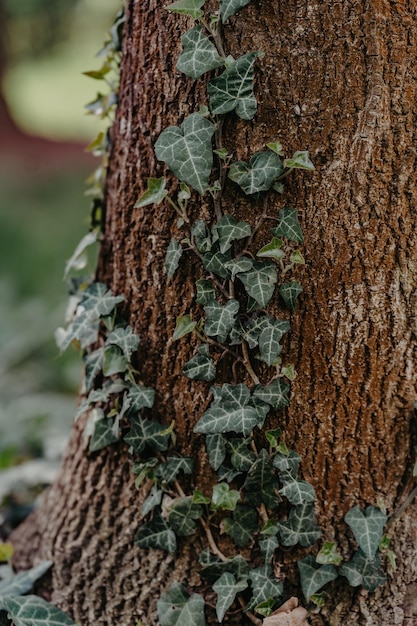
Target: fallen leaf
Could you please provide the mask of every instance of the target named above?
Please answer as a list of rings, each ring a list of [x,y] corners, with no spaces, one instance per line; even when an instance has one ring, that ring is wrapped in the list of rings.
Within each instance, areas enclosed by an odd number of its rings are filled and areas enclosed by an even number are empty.
[[[283,605],[268,617],[263,620],[263,626],[309,626],[307,619],[307,611],[303,608],[298,606],[298,600],[296,597],[292,597],[283,604]]]

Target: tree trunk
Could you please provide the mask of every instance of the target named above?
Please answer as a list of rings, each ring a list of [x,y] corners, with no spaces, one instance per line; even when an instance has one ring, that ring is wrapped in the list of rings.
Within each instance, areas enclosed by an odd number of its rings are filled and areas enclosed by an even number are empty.
[[[227,50],[236,57],[244,51],[265,50],[265,57],[259,61],[256,92],[260,106],[253,124],[227,117],[224,144],[244,160],[271,140],[282,140],[286,154],[307,148],[318,170],[312,175],[297,175],[290,181],[285,203],[298,207],[304,229],[307,266],[298,271],[305,290],[295,313],[291,315],[291,335],[286,355],[297,368],[290,408],[274,427],[285,423],[285,440],[302,455],[304,476],[316,486],[318,516],[327,539],[338,538],[345,552],[349,549],[343,517],[351,506],[373,504],[382,499],[392,516],[412,489],[413,448],[416,438],[413,404],[417,394],[416,341],[417,267],[415,162],[417,11],[412,1],[363,0],[353,3],[317,0],[252,2],[229,21],[224,30]],[[141,339],[139,358],[144,382],[158,389],[154,416],[168,423],[174,418],[180,448],[197,459],[199,481],[212,479],[201,441],[191,430],[207,404],[207,385],[186,380],[180,372],[191,351],[185,340],[174,345],[170,341],[177,317],[192,311],[194,280],[200,277],[191,257],[182,264],[174,280],[167,284],[162,268],[168,242],[177,231],[170,206],[132,209],[149,176],[162,175],[164,167],[154,157],[153,143],[165,126],[178,123],[205,100],[202,82],[187,80],[174,69],[186,20],[170,15],[155,0],[128,1],[120,95],[107,183],[105,232],[97,276],[116,293],[126,295],[126,313]],[[68,610],[82,626],[93,624],[156,624],[155,600],[172,580],[198,583],[196,541],[186,542],[178,557],[142,552],[132,542],[140,521],[141,496],[134,487],[125,445],[88,456],[82,444],[82,420],[75,427],[61,475],[35,516],[16,532],[20,565],[39,557],[52,559],[51,600]],[[412,505],[389,527],[398,566],[386,585],[374,593],[353,591],[344,583],[335,584],[326,607],[310,616],[311,624],[325,626],[417,625],[416,507]],[[253,223],[253,204],[238,196],[231,183],[227,191],[230,213]],[[194,207],[194,217],[213,218],[204,204]],[[270,213],[283,205],[280,198],[271,202]],[[291,571],[290,556],[284,556],[284,567]]]

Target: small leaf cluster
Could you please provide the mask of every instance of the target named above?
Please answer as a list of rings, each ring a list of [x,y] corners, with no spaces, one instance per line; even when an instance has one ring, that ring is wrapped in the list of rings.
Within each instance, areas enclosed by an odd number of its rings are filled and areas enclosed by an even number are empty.
[[[75,626],[74,622],[62,610],[46,601],[42,598],[34,595],[26,595],[32,588],[35,582],[41,578],[52,566],[52,561],[44,561],[29,570],[15,574],[10,564],[10,560],[13,554],[13,547],[9,544],[0,544],[0,561],[8,560],[8,564],[1,567],[0,582],[0,601],[1,623],[6,625],[23,626]]]

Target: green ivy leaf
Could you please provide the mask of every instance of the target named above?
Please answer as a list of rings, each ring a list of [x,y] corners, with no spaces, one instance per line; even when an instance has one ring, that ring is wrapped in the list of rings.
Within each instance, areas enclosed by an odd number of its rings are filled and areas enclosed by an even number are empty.
[[[209,459],[209,462],[212,467],[216,472],[223,462],[226,456],[226,439],[220,434],[208,434],[206,437],[206,447]]]
[[[140,453],[147,447],[154,451],[165,451],[169,445],[170,433],[166,433],[166,427],[156,422],[137,416],[130,417],[130,423],[131,429],[124,439],[133,449],[135,453]]]
[[[242,119],[247,120],[251,120],[255,115],[257,108],[257,102],[253,92],[254,70],[254,65],[256,58],[262,54],[258,52],[252,52],[244,55],[235,61],[234,60],[219,77],[209,81],[207,89],[210,99],[210,106],[211,110],[214,115],[221,115],[233,111]]]
[[[135,543],[142,548],[150,548],[163,550],[171,553],[175,553],[177,546],[175,533],[169,526],[167,522],[163,519],[157,508],[154,514],[153,519],[149,522],[141,525],[135,536]]]
[[[238,555],[225,561],[218,561],[216,557],[207,552],[203,552],[200,557],[200,562],[202,566],[201,576],[211,584],[226,572],[233,574],[236,580],[246,580],[249,572],[248,564],[242,556]]]
[[[233,574],[225,572],[216,582],[213,586],[213,589],[217,595],[216,609],[217,621],[222,622],[225,614],[235,600],[237,594],[246,589],[248,585],[246,580],[241,580],[237,581]]]
[[[292,546],[299,543],[304,547],[308,547],[314,544],[321,534],[320,530],[316,524],[314,513],[314,505],[311,503],[303,503],[303,504],[292,507],[287,522],[277,523],[281,542],[285,546]]]
[[[239,274],[248,272],[253,269],[254,265],[254,261],[249,257],[245,255],[240,256],[240,257],[232,259],[224,265],[231,274],[232,280],[234,280],[236,275]]]
[[[282,249],[282,240],[275,237],[268,243],[264,246],[257,252],[256,256],[263,258],[272,258],[278,261],[282,259],[285,255],[285,253]]]
[[[240,495],[239,491],[234,490],[230,490],[229,485],[225,483],[219,483],[214,485],[213,490],[211,505],[213,510],[226,510],[235,511],[237,503],[240,499]]]
[[[263,502],[268,509],[275,509],[281,500],[278,494],[279,485],[273,469],[271,460],[266,450],[263,448],[260,452],[258,458],[252,466],[248,473],[242,489],[245,501],[254,506],[260,506]]]
[[[211,41],[203,34],[201,26],[198,25],[193,28],[184,34],[182,38],[183,51],[180,55],[176,66],[179,71],[194,79],[198,78],[206,72],[213,70],[223,65],[224,61]]]
[[[232,518],[225,518],[222,522],[223,529],[233,540],[238,547],[246,547],[253,539],[253,534],[258,528],[258,515],[256,509],[243,505],[238,504],[234,512]]]
[[[192,498],[194,504],[201,504],[206,505],[210,503],[210,498],[205,496],[204,495],[200,490],[195,490],[194,489]]]
[[[162,178],[147,178],[147,188],[143,194],[139,198],[133,208],[140,208],[152,204],[158,205],[165,199],[168,194],[167,190],[165,188],[166,184],[166,180],[163,176]]]
[[[175,329],[172,338],[173,342],[192,332],[196,326],[196,322],[192,321],[191,317],[190,315],[186,315],[178,318],[177,320]]]
[[[0,581],[0,607],[3,608],[2,603],[4,596],[16,596],[24,594],[31,590],[35,582],[43,576],[51,567],[53,563],[52,561],[43,561],[31,569],[14,574],[11,578],[7,578]]]
[[[180,260],[183,252],[182,246],[174,239],[172,239],[168,247],[165,260],[165,268],[168,280],[172,278],[176,271],[179,265]]]
[[[234,468],[239,471],[243,472],[247,472],[252,466],[256,460],[255,453],[247,447],[250,441],[250,440],[238,438],[234,438],[228,441],[228,446],[230,450],[231,456],[231,462]]]
[[[323,565],[327,565],[329,564],[339,566],[342,560],[342,556],[337,553],[337,543],[333,542],[326,541],[316,557],[316,562]]]
[[[292,480],[287,482],[280,490],[280,494],[284,496],[288,499],[290,503],[295,505],[299,505],[305,502],[313,502],[315,499],[315,492],[313,486],[309,483],[305,481]]]
[[[250,320],[244,325],[244,329],[241,333],[242,337],[248,344],[249,348],[253,349],[258,346],[259,342],[259,338],[262,330],[270,325],[274,325],[276,320],[268,315],[260,315],[254,319]]]
[[[279,156],[283,156],[284,155],[283,148],[282,144],[279,142],[271,142],[266,144],[267,148],[268,148],[274,152]]]
[[[204,344],[198,348],[197,354],[192,357],[185,365],[182,370],[182,373],[189,378],[195,380],[200,380],[209,382],[215,379],[216,375],[216,368],[213,359],[210,357],[208,344]]]
[[[263,329],[259,337],[259,341],[260,359],[268,365],[270,366],[276,362],[279,355],[280,355],[282,348],[280,341],[284,333],[282,330],[283,325],[278,322],[273,325],[270,325]]]
[[[216,298],[216,293],[213,284],[210,280],[201,279],[196,282],[197,293],[196,300],[197,304],[205,305]]]
[[[125,300],[125,296],[113,296],[110,290],[102,283],[96,282],[91,284],[87,287],[81,300],[80,304],[92,319],[99,319],[100,317],[110,315],[117,305]]]
[[[98,338],[99,326],[99,320],[93,319],[89,313],[81,310],[81,312],[77,312],[76,316],[66,330],[62,330],[62,336],[58,331],[56,335],[57,344],[61,351],[63,351],[74,341],[78,341],[82,349],[84,349],[96,342]],[[59,332],[62,329],[58,329]]]
[[[103,413],[103,418],[94,422],[94,429],[90,441],[89,448],[90,452],[97,452],[114,443],[120,439],[118,428],[115,432],[115,424],[112,419],[106,418]]]
[[[290,262],[295,265],[296,264],[305,264],[305,260],[300,250],[296,250],[291,254],[290,258]]]
[[[155,395],[155,390],[149,387],[145,387],[139,384],[131,386],[128,392],[127,397],[129,401],[129,414],[137,412],[143,408],[152,408],[154,403]]]
[[[342,565],[340,570],[340,574],[346,577],[350,585],[354,587],[361,585],[366,589],[373,591],[378,587],[386,582],[386,577],[381,568],[379,554],[377,553],[373,559],[368,559],[364,553],[359,549],[354,555],[351,561]]]
[[[213,162],[213,157],[211,141],[215,129],[213,124],[196,112],[184,120],[181,127],[171,126],[165,129],[160,135],[155,144],[155,152],[158,159],[166,163],[175,176],[203,194],[207,190],[209,178]]]
[[[277,237],[281,237],[289,239],[289,240],[301,243],[303,242],[303,235],[301,227],[298,220],[297,210],[289,207],[285,207],[280,210],[277,219],[277,226],[272,230],[272,234]]]
[[[203,265],[205,269],[209,272],[218,276],[222,278],[230,278],[230,272],[227,266],[231,259],[230,252],[223,254],[218,250],[214,250],[211,251],[204,254],[203,259]]]
[[[200,253],[205,253],[211,250],[212,244],[210,234],[206,225],[203,220],[198,220],[191,226],[191,233],[192,239],[197,248]]]
[[[103,365],[103,348],[100,348],[90,353],[86,353],[84,358],[85,366],[85,370],[84,383],[86,391],[88,391],[92,389],[95,380],[97,376],[102,369]]]
[[[273,460],[273,465],[278,471],[281,479],[287,480],[291,478],[296,479],[297,477],[299,465],[301,461],[301,456],[291,449],[287,455],[282,452],[277,453]]]
[[[119,373],[126,371],[128,362],[123,354],[122,350],[118,346],[114,345],[109,345],[104,348],[103,367],[103,374],[108,377],[113,375]]]
[[[264,191],[268,191],[272,186],[276,178],[280,176],[284,170],[281,160],[274,152],[269,150],[261,152],[255,153],[250,159],[248,163],[242,161],[238,161],[231,164],[229,172],[229,178],[238,184],[246,195],[250,195]]]
[[[266,601],[270,598],[276,600],[282,596],[283,592],[283,583],[276,581],[273,577],[273,572],[272,568],[268,563],[250,571],[249,575],[251,582],[253,596],[247,608],[251,610],[257,605]]]
[[[165,8],[172,12],[190,16],[196,19],[201,18],[204,14],[201,8],[203,7],[205,0],[178,0]]]
[[[387,516],[378,508],[373,506],[369,506],[364,510],[357,506],[349,511],[345,516],[344,520],[349,525],[360,548],[368,559],[373,559],[378,549],[379,543],[383,534],[383,528],[387,521]]]
[[[162,489],[158,489],[155,484],[151,487],[151,491],[149,495],[145,500],[142,505],[142,509],[141,510],[143,518],[155,509],[154,508],[160,505],[162,501],[163,492]]]
[[[174,583],[168,592],[163,593],[157,603],[157,610],[159,621],[161,626],[205,626],[204,607],[204,599],[198,594],[194,593],[190,596],[184,586],[179,583]]]
[[[308,151],[296,151],[292,158],[286,159],[284,161],[284,167],[294,169],[304,169],[314,171],[315,167],[309,158],[309,154]]]
[[[194,458],[179,456],[181,457],[168,456],[166,462],[159,464],[155,471],[155,477],[168,483],[172,483],[177,477],[180,472],[182,472],[187,475],[192,474],[194,465]]]
[[[80,270],[86,267],[87,261],[87,257],[84,253],[87,248],[97,242],[100,233],[98,228],[97,228],[87,233],[81,240],[74,251],[74,252],[70,259],[66,263],[64,275],[64,279],[66,279],[72,270]]]
[[[223,254],[232,247],[233,242],[250,236],[251,232],[251,226],[246,222],[242,221],[238,222],[233,216],[225,214],[212,229],[212,236],[213,242],[219,241],[220,251]]]
[[[244,435],[248,435],[259,421],[259,416],[255,407],[249,404],[250,400],[250,393],[246,385],[241,384],[237,385],[223,385],[220,393],[220,397],[215,398],[209,408],[200,419],[194,429],[194,432],[201,433],[210,434],[230,432],[242,433]]]
[[[266,307],[273,295],[275,289],[275,285],[277,281],[277,275],[275,265],[271,263],[266,262],[264,263],[256,263],[254,269],[244,274],[239,274],[238,276],[242,283],[248,295],[254,299],[260,308]]]
[[[264,539],[259,540],[259,546],[262,554],[264,558],[264,563],[269,563],[272,559],[274,555],[275,551],[279,546],[278,540],[276,536],[268,536]]]
[[[279,290],[279,294],[283,300],[286,306],[292,310],[294,310],[297,297],[302,293],[303,289],[299,283],[295,281],[290,282],[281,284]]]
[[[168,507],[168,521],[169,525],[175,532],[179,536],[188,536],[194,533],[196,529],[196,525],[195,520],[199,519],[203,512],[201,506],[194,503],[192,496],[175,498]]]
[[[206,319],[204,329],[207,336],[212,337],[217,337],[219,342],[224,343],[235,322],[237,313],[239,309],[239,302],[236,300],[229,300],[224,306],[220,305],[217,301],[213,301],[204,306],[204,310],[206,314]]]
[[[227,21],[227,19],[233,15],[239,10],[248,4],[251,0],[220,0],[220,16],[223,24]]]
[[[22,597],[18,596],[7,596],[2,598],[1,603],[15,626],[76,626],[69,616],[60,609],[47,602],[42,597],[32,595]]]
[[[266,386],[256,385],[253,392],[253,397],[257,398],[266,403],[276,410],[279,410],[289,405],[289,400],[288,396],[290,388],[281,378],[277,378]]]
[[[321,565],[316,562],[315,557],[311,555],[297,561],[297,565],[299,570],[302,590],[307,601],[309,601],[310,597],[321,589],[325,585],[329,582],[335,579],[338,575],[337,571],[333,565]]]

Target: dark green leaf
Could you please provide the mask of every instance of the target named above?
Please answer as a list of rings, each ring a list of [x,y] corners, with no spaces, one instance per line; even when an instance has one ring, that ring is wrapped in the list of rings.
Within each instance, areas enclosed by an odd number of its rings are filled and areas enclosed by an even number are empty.
[[[94,429],[90,442],[89,449],[92,452],[96,452],[116,442],[120,439],[118,428],[115,428],[115,424],[112,419],[111,419],[105,417],[95,422]]]
[[[158,205],[163,201],[168,194],[167,190],[165,189],[166,183],[166,179],[163,177],[158,179],[152,178],[148,178],[147,183],[147,188],[143,194],[139,198],[133,208],[140,208],[152,204]]]
[[[280,452],[276,454],[273,460],[273,465],[278,471],[281,477],[287,479],[291,478],[296,479],[298,472],[298,468],[301,461],[301,456],[296,453],[296,452],[292,450],[287,454]]]
[[[301,227],[299,223],[296,209],[288,207],[284,207],[279,212],[277,219],[277,226],[272,232],[274,236],[286,238],[292,241],[303,242],[303,235]]]
[[[225,518],[222,523],[224,531],[231,536],[236,545],[240,547],[247,547],[252,540],[254,533],[258,528],[258,515],[256,509],[246,506],[238,504],[231,518]]]
[[[185,33],[182,38],[183,51],[180,55],[177,64],[177,69],[192,78],[196,79],[206,72],[213,70],[223,65],[224,61],[218,53],[216,48],[212,42],[203,34],[201,26],[196,26]]]
[[[279,293],[284,302],[286,306],[292,310],[294,310],[297,297],[302,293],[303,289],[299,283],[295,281],[290,281],[292,282],[280,284]]]
[[[209,81],[207,89],[210,99],[210,106],[211,110],[214,115],[222,115],[234,110],[241,119],[250,120],[254,117],[257,109],[257,103],[253,91],[254,69],[254,65],[256,58],[261,54],[258,52],[252,52],[244,55],[229,65],[225,71],[218,77]]]
[[[194,460],[190,457],[179,456],[181,457],[167,456],[166,463],[160,463],[155,471],[155,476],[161,480],[169,483],[175,480],[180,472],[189,475],[193,473]]]
[[[201,279],[196,282],[197,293],[196,300],[197,304],[206,305],[211,301],[216,299],[216,293],[213,284],[210,280]]]
[[[292,507],[290,511],[287,522],[278,523],[278,529],[281,542],[284,546],[292,546],[299,543],[304,547],[308,547],[314,544],[321,534],[320,530],[316,524],[314,512],[314,505],[311,503],[303,503],[303,504]]]
[[[283,583],[276,581],[273,577],[273,572],[272,568],[268,563],[249,572],[249,576],[251,581],[253,596],[247,608],[251,610],[253,608],[257,605],[268,600],[270,598],[276,600],[283,595]]]
[[[289,501],[291,503],[295,505],[299,505],[305,502],[313,502],[315,499],[315,493],[314,489],[312,485],[305,481],[292,480],[287,482],[280,490],[280,494],[286,497]]]
[[[249,471],[245,482],[242,489],[245,501],[254,506],[260,506],[263,502],[268,509],[273,509],[277,507],[281,499],[278,494],[279,484],[272,467],[271,459],[265,449],[262,449],[257,460]]]
[[[116,345],[106,345],[104,349],[103,364],[103,372],[104,376],[109,376],[126,371],[128,362],[123,353],[121,349]]]
[[[256,385],[252,394],[254,398],[258,398],[269,405],[276,410],[278,410],[289,405],[289,400],[288,396],[290,388],[289,385],[284,382],[282,378],[279,378],[274,380],[266,386]]]
[[[256,459],[255,453],[247,447],[250,442],[250,440],[238,438],[233,438],[227,443],[230,449],[231,455],[231,462],[234,468],[239,471],[246,472],[251,468]]]
[[[240,499],[240,495],[239,491],[234,490],[230,490],[229,485],[225,483],[219,483],[214,485],[213,490],[211,505],[213,510],[226,510],[235,511],[237,503]]]
[[[276,549],[278,548],[279,544],[278,540],[276,536],[268,536],[264,539],[259,540],[259,546],[262,554],[264,558],[265,563],[269,563],[272,559],[274,555]]]
[[[215,379],[216,375],[216,368],[213,359],[210,357],[208,345],[204,344],[198,348],[198,352],[187,362],[183,368],[182,373],[189,378],[195,380],[201,380],[209,382]]]
[[[171,553],[175,552],[177,547],[175,533],[170,528],[167,522],[163,519],[157,509],[151,522],[142,524],[135,536],[135,543],[142,548],[151,548],[164,550]]]
[[[208,434],[231,432],[241,433],[245,435],[249,434],[253,428],[259,421],[259,417],[256,409],[249,404],[250,398],[250,393],[246,385],[241,384],[237,385],[223,385],[220,391],[214,387],[215,392],[218,396],[214,400],[207,411],[203,414],[193,431]]]
[[[92,388],[95,380],[97,376],[102,369],[103,365],[103,348],[99,348],[91,353],[87,353],[85,357],[85,375],[84,382],[86,391],[90,391]]]
[[[43,576],[51,567],[53,563],[52,561],[43,561],[31,569],[14,574],[11,578],[6,578],[0,581],[0,595],[2,599],[0,601],[0,607],[4,608],[1,603],[3,598],[6,596],[16,596],[24,594],[31,590],[35,582]]]
[[[234,602],[237,594],[247,588],[247,581],[243,580],[237,581],[232,573],[224,572],[213,586],[213,590],[217,593],[216,612],[217,618],[219,622],[222,622],[226,612]]]
[[[137,416],[130,417],[130,424],[131,428],[129,432],[124,438],[127,443],[132,446],[135,453],[140,453],[147,447],[154,451],[165,451],[169,445],[170,434],[166,432],[166,427],[156,422]]]
[[[163,491],[157,488],[155,484],[154,484],[149,495],[143,503],[141,511],[143,517],[149,514],[155,507],[160,505],[162,500]]]
[[[379,543],[383,534],[383,528],[387,521],[387,516],[378,508],[373,506],[369,506],[364,510],[357,506],[349,511],[345,516],[344,520],[350,527],[360,548],[368,559],[373,559],[378,549]]]
[[[160,626],[205,626],[204,607],[204,600],[200,595],[195,593],[190,596],[184,586],[178,583],[174,583],[168,592],[163,593],[157,603],[157,609]],[[183,0],[188,2],[191,0]]]
[[[218,276],[222,278],[230,278],[230,272],[227,265],[231,259],[230,257],[230,253],[223,254],[219,251],[214,250],[204,254],[203,259],[203,265],[205,269],[209,272]]]
[[[172,278],[176,271],[179,265],[179,262],[183,252],[182,246],[174,239],[172,239],[168,247],[165,260],[165,267],[168,280]]]
[[[229,17],[233,15],[239,10],[248,4],[251,0],[220,0],[220,14],[222,22],[225,23]]]
[[[229,178],[238,184],[246,195],[250,195],[264,191],[268,191],[272,186],[275,179],[283,173],[284,169],[281,160],[274,152],[269,150],[256,153],[250,158],[249,162],[239,161],[232,163],[229,172]]]
[[[273,295],[275,289],[275,285],[277,281],[277,272],[274,264],[266,262],[264,263],[256,263],[255,267],[250,271],[246,273],[237,275],[243,284],[248,295],[254,299],[260,308],[266,307]]]
[[[340,574],[346,577],[350,585],[354,587],[361,585],[366,589],[373,591],[378,587],[386,582],[386,577],[381,568],[379,554],[377,553],[373,559],[368,559],[364,553],[359,549],[354,555],[351,561],[342,565],[340,570]]]
[[[210,554],[201,554],[200,561],[203,568],[201,574],[202,577],[210,583],[212,583],[220,577],[223,573],[228,572],[234,575],[236,580],[247,579],[249,570],[248,565],[244,558],[240,555],[236,556],[225,561],[218,561],[217,558]]]
[[[34,595],[29,595],[24,597],[16,596],[7,596],[2,598],[1,602],[3,606],[8,613],[10,619],[12,619],[14,626],[76,626],[69,616],[60,609],[45,601],[44,599]]]
[[[223,462],[226,456],[226,439],[220,434],[208,434],[206,437],[206,447],[211,467],[216,471],[217,471],[220,466]]]
[[[220,251],[223,254],[231,248],[233,241],[239,240],[250,236],[251,232],[251,228],[248,223],[242,221],[238,222],[233,216],[225,214],[212,229],[213,242],[219,241]]]
[[[86,288],[80,304],[88,313],[91,319],[97,319],[100,317],[108,315],[114,310],[117,305],[125,300],[124,296],[113,296],[110,290],[102,283],[93,283]]]
[[[336,578],[338,574],[337,571],[333,565],[321,565],[317,563],[314,557],[310,555],[298,561],[297,564],[299,570],[302,590],[307,601],[309,601],[310,597],[321,589],[325,585]]]
[[[229,300],[224,306],[220,305],[217,301],[213,301],[207,304],[204,308],[206,315],[204,330],[207,336],[212,337],[217,337],[219,342],[223,343],[226,339],[235,322],[236,316],[239,309],[239,302],[236,300]]]
[[[171,126],[165,129],[161,134],[155,144],[155,152],[158,159],[165,162],[171,170],[180,180],[185,182],[202,194],[207,190],[209,178],[213,162],[213,157],[211,141],[215,129],[213,124],[199,114],[195,112],[184,120],[181,127]]]
[[[193,331],[197,322],[193,322],[190,315],[186,315],[178,318],[176,322],[176,326],[171,340],[175,341],[179,339]]]
[[[197,19],[203,16],[203,11],[200,9],[203,7],[205,0],[178,0],[166,7],[168,11],[181,14],[190,16]]]
[[[232,259],[225,264],[226,269],[231,273],[232,280],[234,280],[236,275],[248,272],[253,269],[254,261],[249,257],[245,255]]]
[[[203,511],[200,505],[194,504],[192,496],[175,498],[168,507],[168,521],[169,525],[175,532],[179,536],[188,536],[194,533],[196,528],[195,520],[201,517]]]
[[[210,234],[206,225],[203,220],[198,220],[192,225],[191,230],[192,240],[200,253],[205,253],[211,250],[212,244]]]
[[[264,246],[257,252],[256,256],[263,258],[272,258],[278,261],[282,259],[285,255],[285,253],[282,249],[282,240],[275,237],[268,243]]]
[[[154,403],[155,394],[155,390],[149,387],[145,387],[139,384],[130,387],[127,395],[129,402],[129,413],[137,412],[143,408],[152,408]]]

